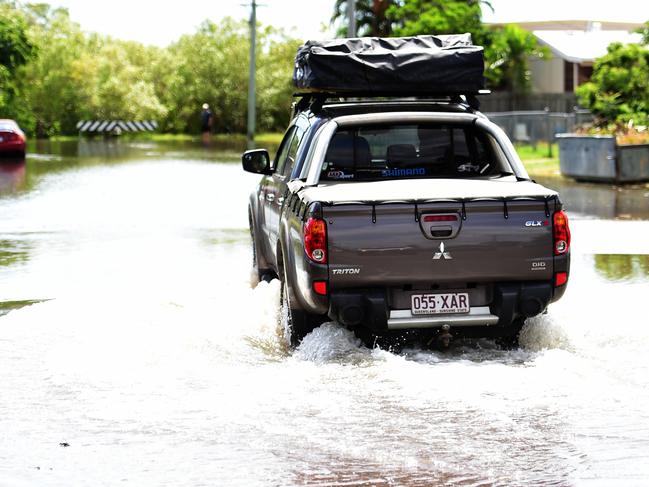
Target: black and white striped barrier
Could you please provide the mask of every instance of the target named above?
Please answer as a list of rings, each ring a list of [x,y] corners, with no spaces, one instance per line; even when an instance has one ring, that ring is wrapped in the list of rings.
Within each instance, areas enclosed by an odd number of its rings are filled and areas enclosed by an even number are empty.
[[[89,121],[79,121],[76,127],[80,133],[114,134],[119,134],[125,132],[137,132],[154,131],[159,127],[156,121],[134,121],[112,120],[101,120],[97,121],[91,120]]]

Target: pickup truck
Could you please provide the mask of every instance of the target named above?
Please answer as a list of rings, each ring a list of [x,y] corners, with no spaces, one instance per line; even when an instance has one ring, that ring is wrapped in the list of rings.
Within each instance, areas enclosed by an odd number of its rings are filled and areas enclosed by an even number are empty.
[[[262,148],[245,152],[242,158],[243,169],[263,176],[249,198],[249,219],[255,271],[260,279],[280,278],[282,303],[293,345],[322,322],[334,320],[357,332],[357,336],[385,337],[414,330],[428,340],[440,339],[445,346],[454,337],[492,337],[514,344],[525,320],[542,313],[564,294],[568,281],[570,257],[570,233],[567,216],[557,193],[531,180],[505,133],[464,99],[335,100],[309,95],[299,103],[274,160]]]

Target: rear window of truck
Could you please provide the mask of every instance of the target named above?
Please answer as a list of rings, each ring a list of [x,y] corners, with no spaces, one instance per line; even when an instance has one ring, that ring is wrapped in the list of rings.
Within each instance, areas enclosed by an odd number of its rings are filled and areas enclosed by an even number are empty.
[[[396,124],[392,125],[372,125],[341,129],[336,132],[329,145],[322,168],[321,181],[372,180],[414,178],[464,178],[500,175],[506,172],[492,148],[494,143],[487,134],[477,130],[472,126],[440,124]]]

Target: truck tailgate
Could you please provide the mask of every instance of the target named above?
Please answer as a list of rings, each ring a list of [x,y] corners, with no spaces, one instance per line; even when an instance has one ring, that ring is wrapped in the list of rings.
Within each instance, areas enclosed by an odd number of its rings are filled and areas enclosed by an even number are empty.
[[[551,280],[553,275],[553,242],[551,213],[554,209],[554,200],[535,200],[515,199],[498,201],[473,199],[464,203],[457,201],[422,203],[357,204],[347,203],[324,206],[323,213],[328,229],[329,267],[330,284],[332,288],[387,286],[428,286],[440,283],[458,283]]]

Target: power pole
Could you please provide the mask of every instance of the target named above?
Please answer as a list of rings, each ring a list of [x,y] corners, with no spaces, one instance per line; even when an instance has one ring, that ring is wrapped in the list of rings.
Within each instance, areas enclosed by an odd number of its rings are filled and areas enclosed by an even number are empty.
[[[251,0],[250,31],[250,59],[249,72],[248,107],[247,134],[247,145],[249,149],[254,148],[255,125],[256,119],[256,11],[257,5],[256,0]]]
[[[348,27],[348,31],[347,35],[350,39],[356,37],[356,31],[355,8],[355,0],[347,0],[347,5]]]

